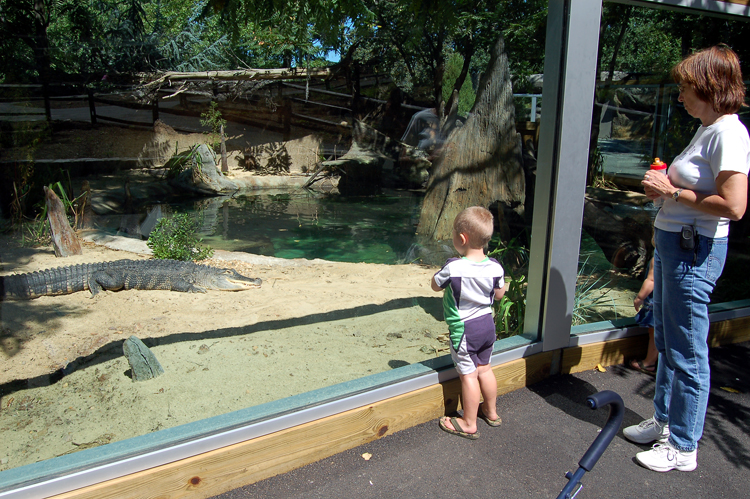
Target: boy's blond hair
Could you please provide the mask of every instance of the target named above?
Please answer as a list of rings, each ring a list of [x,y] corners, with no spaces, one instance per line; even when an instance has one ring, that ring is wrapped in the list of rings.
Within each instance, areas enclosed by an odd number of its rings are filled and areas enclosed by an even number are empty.
[[[469,246],[474,249],[484,248],[489,242],[493,233],[493,217],[490,211],[483,207],[478,206],[474,206],[465,209],[458,214],[454,220],[453,229],[459,234],[466,234]]]

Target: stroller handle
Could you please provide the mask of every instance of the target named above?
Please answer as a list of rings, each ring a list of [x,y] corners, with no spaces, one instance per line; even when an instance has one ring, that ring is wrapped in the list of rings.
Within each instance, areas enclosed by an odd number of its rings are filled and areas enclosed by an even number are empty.
[[[610,390],[605,390],[594,394],[587,398],[586,402],[589,407],[594,410],[607,405],[611,406],[608,418],[604,426],[599,434],[579,462],[579,466],[587,471],[591,471],[596,463],[618,432],[623,420],[624,414],[624,405],[621,397],[616,393]]]

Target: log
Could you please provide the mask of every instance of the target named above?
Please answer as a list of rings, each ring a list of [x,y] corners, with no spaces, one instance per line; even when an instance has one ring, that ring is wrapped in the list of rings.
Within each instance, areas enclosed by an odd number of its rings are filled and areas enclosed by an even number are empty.
[[[177,177],[169,180],[169,184],[180,189],[185,189],[203,194],[210,195],[232,194],[239,190],[239,187],[233,182],[222,175],[218,168],[212,152],[207,144],[200,144],[196,149],[195,156],[193,156],[193,165],[181,171]]]
[[[224,125],[221,125],[220,132],[220,139],[221,143],[220,147],[221,155],[221,172],[224,173],[228,172],[227,153],[226,147],[226,143],[224,131]]]
[[[53,190],[45,186],[44,189],[46,201],[48,219],[50,224],[52,243],[56,257],[64,257],[82,254],[81,245],[75,233],[71,227],[65,213],[65,209],[59,197],[55,194]]]
[[[149,87],[158,87],[169,81],[210,80],[229,81],[246,80],[250,81],[257,80],[281,80],[292,79],[325,78],[332,76],[333,72],[331,68],[314,68],[308,69],[300,68],[252,69],[240,70],[207,71],[195,72],[186,72],[170,71],[156,75],[147,73],[140,75],[144,81],[156,77],[145,85]]]

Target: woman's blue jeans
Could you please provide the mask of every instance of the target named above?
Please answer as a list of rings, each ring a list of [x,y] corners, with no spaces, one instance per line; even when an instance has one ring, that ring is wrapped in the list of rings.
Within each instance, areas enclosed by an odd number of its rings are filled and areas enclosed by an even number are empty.
[[[660,422],[668,422],[670,429],[670,443],[677,449],[684,451],[694,451],[703,432],[710,386],[710,375],[707,340],[709,328],[708,306],[711,294],[723,269],[727,252],[727,238],[711,238],[698,236],[694,250],[685,250],[680,247],[680,233],[668,232],[655,229],[654,282],[654,309],[655,344],[659,352],[654,401],[655,419]]]

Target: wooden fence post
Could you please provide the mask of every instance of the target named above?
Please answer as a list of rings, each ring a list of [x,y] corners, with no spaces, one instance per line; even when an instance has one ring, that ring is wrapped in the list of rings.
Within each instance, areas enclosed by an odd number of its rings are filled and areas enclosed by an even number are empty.
[[[96,125],[97,121],[93,90],[91,89],[87,89],[89,106],[90,113],[90,117],[92,125]]]
[[[291,131],[292,109],[292,103],[291,99],[287,99],[282,102],[282,114],[283,136],[283,141],[286,142],[291,139]]]
[[[224,173],[228,172],[227,153],[226,148],[226,144],[224,130],[224,125],[221,125],[220,130],[220,143],[221,165],[221,171]]]
[[[49,84],[45,81],[42,86],[45,112],[47,122],[51,122],[51,109],[49,91]]]
[[[152,120],[154,124],[159,118],[159,97],[160,96],[156,95],[152,104]]]

